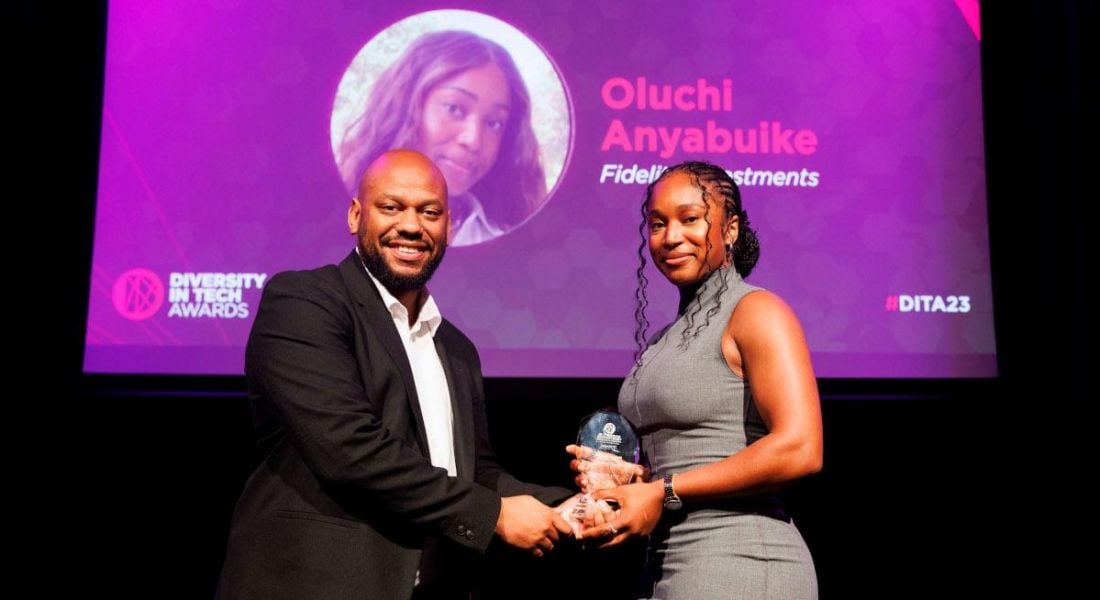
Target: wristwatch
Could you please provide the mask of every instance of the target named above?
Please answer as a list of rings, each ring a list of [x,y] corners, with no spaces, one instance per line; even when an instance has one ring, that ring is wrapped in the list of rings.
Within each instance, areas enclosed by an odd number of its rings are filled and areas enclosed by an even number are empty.
[[[665,509],[674,511],[682,508],[683,504],[681,499],[675,492],[673,485],[673,474],[666,474],[663,479],[664,485],[664,498],[663,503]]]

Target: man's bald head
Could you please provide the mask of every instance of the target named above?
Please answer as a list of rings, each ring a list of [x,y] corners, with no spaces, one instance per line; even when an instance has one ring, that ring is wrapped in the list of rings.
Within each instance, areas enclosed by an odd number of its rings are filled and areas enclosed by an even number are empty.
[[[446,205],[447,197],[446,180],[442,173],[430,159],[421,153],[414,150],[404,149],[393,149],[385,152],[370,163],[364,172],[359,185],[358,198],[363,201],[385,191],[383,187],[391,184],[395,179],[399,181],[411,181],[427,189],[435,189],[439,191],[440,198]]]
[[[369,271],[402,302],[409,301],[410,316],[415,313],[415,300],[443,258],[449,232],[449,219],[446,181],[438,168],[423,154],[409,150],[399,149],[385,152],[369,165],[362,177],[357,198],[353,198],[348,213],[349,232],[357,236],[360,256]]]

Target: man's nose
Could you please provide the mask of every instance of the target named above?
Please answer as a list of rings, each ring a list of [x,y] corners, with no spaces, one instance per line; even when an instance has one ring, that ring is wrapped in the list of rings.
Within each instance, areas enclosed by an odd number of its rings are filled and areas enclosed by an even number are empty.
[[[403,233],[419,233],[422,228],[419,212],[414,208],[411,207],[406,209],[399,214],[397,225],[398,230]]]

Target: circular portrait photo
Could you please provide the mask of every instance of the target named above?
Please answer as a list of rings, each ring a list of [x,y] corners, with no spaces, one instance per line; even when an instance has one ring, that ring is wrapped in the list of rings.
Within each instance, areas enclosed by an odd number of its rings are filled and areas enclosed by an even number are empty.
[[[432,159],[446,177],[450,200],[452,247],[485,243],[520,227],[545,205],[565,169],[572,140],[572,113],[565,86],[554,64],[535,42],[514,27],[498,19],[468,10],[437,10],[410,16],[381,31],[358,52],[339,83],[332,114],[331,139],[336,165],[349,196],[356,195],[359,178],[367,164],[386,150],[399,147],[417,149]]]

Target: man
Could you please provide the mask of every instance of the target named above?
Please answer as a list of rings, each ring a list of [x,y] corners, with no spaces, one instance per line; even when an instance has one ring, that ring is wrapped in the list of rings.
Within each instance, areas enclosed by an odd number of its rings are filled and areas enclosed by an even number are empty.
[[[424,155],[408,150],[392,150],[369,165],[348,211],[348,226],[359,245],[340,265],[277,275],[266,285],[246,349],[246,372],[257,435],[264,459],[248,482],[235,512],[218,593],[220,598],[425,598],[463,596],[468,585],[462,561],[485,550],[494,536],[537,555],[551,550],[559,535],[571,530],[545,502],[554,503],[571,495],[568,490],[519,483],[498,466],[488,442],[479,358],[473,343],[441,316],[425,285],[443,257],[448,233],[447,191],[443,175]]]

